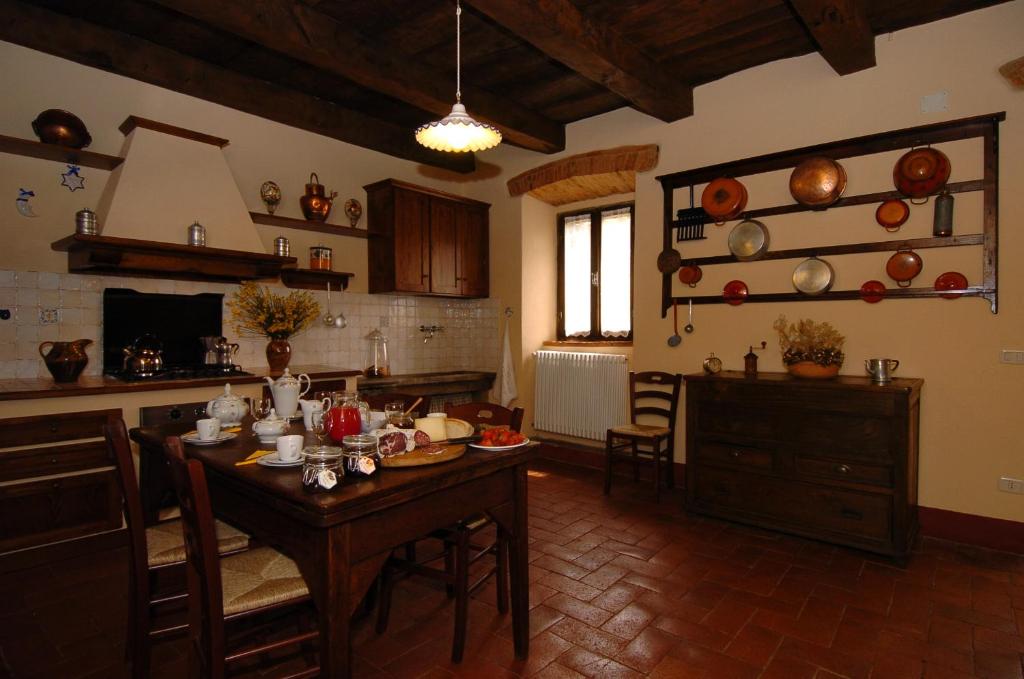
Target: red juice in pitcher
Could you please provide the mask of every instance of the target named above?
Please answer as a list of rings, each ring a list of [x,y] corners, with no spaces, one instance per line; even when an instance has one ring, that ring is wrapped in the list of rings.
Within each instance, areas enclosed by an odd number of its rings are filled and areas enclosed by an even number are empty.
[[[348,435],[361,434],[361,414],[357,405],[346,404],[332,407],[327,413],[326,417],[329,437],[336,443],[341,443],[344,437]]]

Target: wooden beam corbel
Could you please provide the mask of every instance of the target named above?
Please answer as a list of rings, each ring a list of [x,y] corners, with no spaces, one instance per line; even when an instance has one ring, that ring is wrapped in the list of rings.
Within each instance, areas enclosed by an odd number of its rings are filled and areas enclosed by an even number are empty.
[[[625,146],[579,154],[556,160],[524,172],[509,180],[507,184],[510,197],[515,197],[526,193],[555,206],[578,201],[635,191],[635,173],[649,170],[656,166],[659,154],[658,145]]]
[[[863,0],[790,0],[790,4],[813,38],[822,56],[839,75],[845,75],[876,66],[873,32],[868,20]]]

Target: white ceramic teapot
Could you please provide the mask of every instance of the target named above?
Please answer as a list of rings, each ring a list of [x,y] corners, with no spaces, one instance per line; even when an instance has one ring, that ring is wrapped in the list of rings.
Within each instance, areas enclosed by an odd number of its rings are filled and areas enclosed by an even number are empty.
[[[238,426],[248,410],[245,400],[237,395],[232,393],[230,384],[225,384],[224,393],[207,403],[206,412],[208,416],[219,419],[224,427]]]
[[[278,416],[273,408],[270,413],[265,419],[254,421],[252,429],[263,445],[270,445],[274,443],[278,437],[284,434],[288,431],[289,425],[288,420],[282,418]]]
[[[297,378],[291,375],[287,367],[282,374],[276,381],[269,377],[265,377],[273,397],[275,409],[278,415],[283,418],[289,419],[295,416],[298,406],[299,398],[309,390],[311,382],[309,376],[301,373]],[[303,380],[305,380],[305,389],[301,388]]]

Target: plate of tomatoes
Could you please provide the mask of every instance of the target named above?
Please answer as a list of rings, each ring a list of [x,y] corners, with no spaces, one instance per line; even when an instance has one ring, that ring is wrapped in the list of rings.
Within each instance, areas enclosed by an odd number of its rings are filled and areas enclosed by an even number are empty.
[[[496,427],[487,429],[482,432],[480,441],[468,444],[472,447],[485,450],[496,451],[508,450],[525,445],[529,443],[529,439],[520,433],[511,430],[505,427]]]

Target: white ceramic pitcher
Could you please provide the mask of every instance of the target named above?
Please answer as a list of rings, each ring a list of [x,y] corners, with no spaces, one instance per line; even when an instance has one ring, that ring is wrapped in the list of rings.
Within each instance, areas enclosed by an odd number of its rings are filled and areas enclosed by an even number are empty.
[[[273,397],[276,412],[280,417],[289,419],[295,416],[298,406],[300,397],[309,391],[311,383],[309,376],[301,373],[297,378],[291,375],[286,367],[283,373],[276,381],[269,377],[265,377]],[[303,380],[305,381],[305,389],[301,388]]]
[[[321,400],[308,400],[300,398],[298,402],[302,412],[304,424],[307,431],[312,431],[312,415],[318,412],[326,412],[331,406],[331,399],[326,397]]]

